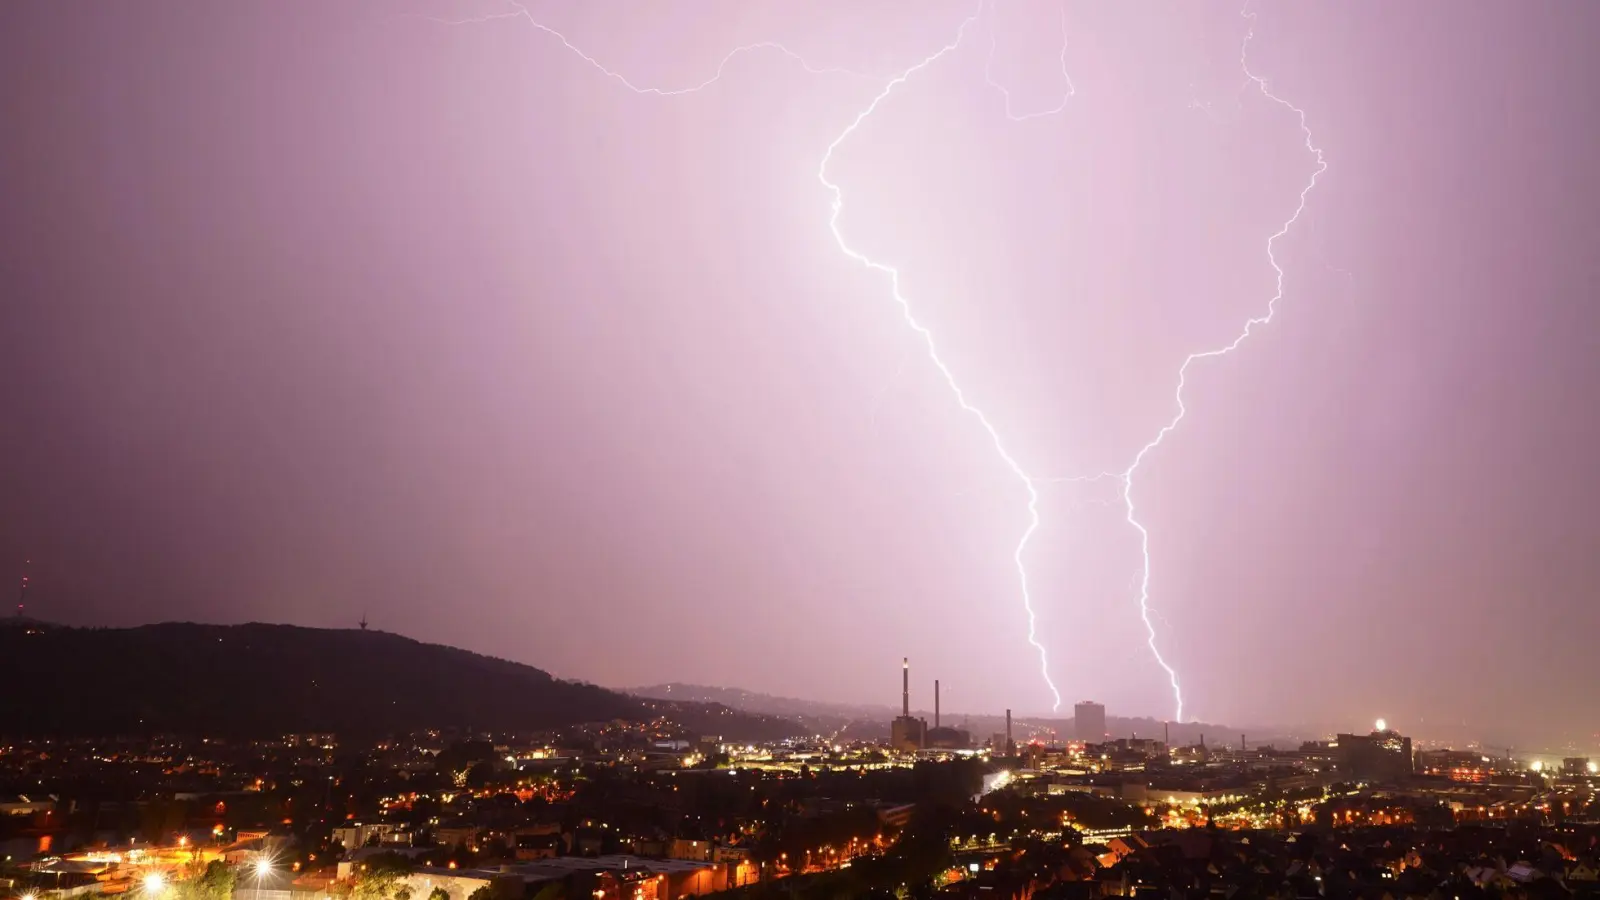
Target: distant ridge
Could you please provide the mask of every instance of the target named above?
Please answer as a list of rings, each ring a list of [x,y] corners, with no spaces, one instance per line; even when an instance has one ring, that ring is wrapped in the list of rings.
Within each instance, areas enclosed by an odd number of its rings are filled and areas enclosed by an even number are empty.
[[[780,716],[800,722],[818,731],[839,730],[842,735],[860,739],[887,739],[890,719],[899,714],[899,708],[885,704],[850,704],[782,697],[739,689],[671,682],[626,690],[639,697],[719,704],[751,713]],[[1226,745],[1237,746],[1243,730],[1251,747],[1274,741],[1280,746],[1297,746],[1297,739],[1266,729],[1240,729],[1226,725],[1192,722],[1168,724],[1151,717],[1106,717],[1110,738],[1142,737],[1160,739],[1169,733],[1174,744],[1193,744],[1203,737],[1210,746]],[[1036,738],[1043,740],[1053,733],[1057,739],[1072,739],[1074,720],[1068,717],[1018,715],[1014,717],[1014,736],[1019,743]],[[1003,710],[978,713],[945,710],[942,724],[968,728],[974,741],[980,743],[1005,730]],[[931,719],[932,711],[913,708],[913,714]]]
[[[897,711],[888,705],[834,703],[776,696],[740,689],[670,682],[650,686],[625,689],[625,693],[640,697],[701,703],[716,703],[747,711],[794,717],[819,717],[874,718],[897,715]]]
[[[373,630],[309,628],[255,623],[229,626],[171,623],[119,629],[0,627],[0,733],[8,736],[176,733],[242,737],[325,731],[346,734],[383,734],[439,727],[468,727],[488,731],[534,731],[590,722],[668,718],[691,730],[741,740],[773,739],[796,734],[796,724],[775,717],[740,713],[715,704],[648,701],[588,684],[562,680],[534,667]]]

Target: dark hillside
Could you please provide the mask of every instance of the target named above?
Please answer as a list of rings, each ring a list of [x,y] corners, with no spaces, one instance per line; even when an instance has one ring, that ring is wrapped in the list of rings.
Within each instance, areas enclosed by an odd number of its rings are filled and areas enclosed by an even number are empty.
[[[587,722],[667,716],[691,728],[747,739],[787,735],[794,727],[778,719],[740,714],[706,704],[655,704],[591,685],[561,680],[533,667],[381,632],[256,624],[225,626],[172,623],[124,629],[89,629],[15,624],[0,628],[0,735],[93,735],[165,732],[246,736],[318,731],[371,735],[453,725],[500,731],[529,731]]]

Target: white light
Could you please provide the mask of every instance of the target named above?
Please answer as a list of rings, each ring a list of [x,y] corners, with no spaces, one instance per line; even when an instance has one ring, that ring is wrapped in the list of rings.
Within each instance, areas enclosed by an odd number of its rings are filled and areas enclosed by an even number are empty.
[[[1375,730],[1379,732],[1388,731],[1386,719],[1378,718],[1375,724]]]
[[[975,862],[969,864],[969,872],[976,873],[980,871],[980,864]]]
[[[165,885],[165,880],[160,873],[151,873],[143,878],[143,886],[146,892],[152,893],[156,893],[162,890]]]
[[[1586,764],[1587,770],[1589,774],[1595,774],[1600,771],[1600,765],[1593,761],[1591,761]]]
[[[254,871],[257,878],[263,878],[271,874],[272,866],[270,860],[264,858],[256,860],[254,864]]]

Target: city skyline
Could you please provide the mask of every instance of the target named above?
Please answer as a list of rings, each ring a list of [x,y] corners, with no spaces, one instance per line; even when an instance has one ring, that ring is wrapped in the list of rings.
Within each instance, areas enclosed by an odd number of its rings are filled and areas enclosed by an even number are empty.
[[[592,9],[494,4],[242,4],[224,11],[173,4],[80,15],[41,3],[12,11],[0,58],[20,138],[0,148],[0,165],[24,174],[0,231],[0,280],[13,347],[0,357],[0,411],[7,420],[0,569],[28,579],[28,612],[67,624],[264,621],[390,630],[617,687],[681,681],[826,701],[879,702],[885,660],[907,657],[976,708],[1067,716],[1073,701],[1093,696],[1115,714],[1174,719],[1173,696],[1139,611],[1140,545],[1117,479],[1071,480],[1141,464],[1133,492],[1150,541],[1149,628],[1184,685],[1184,721],[1403,723],[1406,730],[1600,734],[1587,638],[1600,623],[1591,518],[1600,489],[1586,455],[1600,418],[1584,387],[1600,382],[1589,168],[1592,8],[1256,4],[1139,10],[941,0],[917,12],[748,5],[642,12],[632,32]],[[1276,259],[1284,278],[1275,317],[1236,352],[1185,370],[1185,421],[1148,457],[1140,452],[1180,410],[1173,393],[1187,356],[1226,345],[1274,299]],[[1294,114],[1303,112],[1329,167],[1306,199],[1316,165]],[[935,362],[905,312],[939,344]],[[1017,584],[1021,540],[1030,597]]]

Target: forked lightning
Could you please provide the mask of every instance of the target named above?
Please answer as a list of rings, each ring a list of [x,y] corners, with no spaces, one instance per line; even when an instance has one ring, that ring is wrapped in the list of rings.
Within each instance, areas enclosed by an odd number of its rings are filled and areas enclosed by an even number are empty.
[[[1134,474],[1152,451],[1177,427],[1187,413],[1183,397],[1191,363],[1228,354],[1250,336],[1255,327],[1269,323],[1283,294],[1284,273],[1277,260],[1274,247],[1301,216],[1309,193],[1327,167],[1322,151],[1314,145],[1304,111],[1272,92],[1265,78],[1253,74],[1245,57],[1254,32],[1255,15],[1247,9],[1241,14],[1251,23],[1241,45],[1241,65],[1250,83],[1255,84],[1263,96],[1297,114],[1307,149],[1316,157],[1317,168],[1300,194],[1298,207],[1281,228],[1267,240],[1267,256],[1276,276],[1276,288],[1264,315],[1248,320],[1240,334],[1225,347],[1190,354],[1180,368],[1175,396],[1177,412],[1137,454],[1125,471],[1078,478],[1037,479],[1030,476],[1006,447],[996,427],[969,398],[940,355],[933,333],[915,315],[901,288],[898,268],[875,260],[853,248],[845,238],[839,222],[845,205],[842,186],[829,179],[828,170],[835,154],[892,93],[912,77],[957,49],[984,12],[987,0],[961,23],[954,38],[931,54],[888,80],[870,101],[828,145],[817,167],[817,178],[832,198],[828,226],[841,252],[864,267],[888,276],[892,296],[909,328],[916,334],[959,406],[978,421],[990,439],[995,451],[1028,493],[1028,521],[1013,554],[1028,622],[1028,642],[1039,654],[1041,672],[1059,710],[1062,698],[1050,676],[1047,650],[1037,637],[1036,618],[1025,559],[1026,549],[1040,526],[1040,484],[1113,478],[1120,482],[1126,521],[1139,533],[1143,565],[1139,580],[1139,612],[1146,629],[1148,646],[1169,679],[1177,706],[1176,719],[1183,721],[1184,700],[1177,673],[1160,652],[1149,605],[1151,573],[1148,530],[1137,518],[1132,491]],[[574,45],[564,34],[536,20],[522,4],[514,3],[514,11],[468,19],[432,21],[456,25],[520,18],[559,41],[563,46],[599,72],[638,95],[673,96],[694,93],[717,83],[734,57],[757,50],[775,50],[814,74],[834,73],[867,78],[845,69],[816,67],[780,43],[766,41],[738,47],[726,54],[711,77],[695,85],[676,89],[639,86]],[[1011,93],[991,75],[996,40],[991,26],[989,54],[984,67],[985,81],[1004,96],[1006,118],[1018,122],[1059,113],[1076,93],[1066,66],[1066,22],[1064,8],[1061,13],[1062,44],[1060,59],[1066,91],[1055,108],[1020,115],[1013,111]]]

